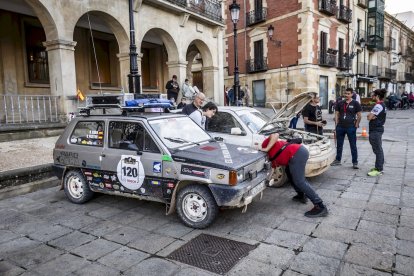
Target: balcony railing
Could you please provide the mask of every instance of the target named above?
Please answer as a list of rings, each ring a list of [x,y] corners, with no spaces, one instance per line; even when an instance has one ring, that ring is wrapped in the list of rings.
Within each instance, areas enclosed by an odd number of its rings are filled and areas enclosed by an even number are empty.
[[[367,34],[365,30],[359,30],[357,31],[356,32],[356,38],[355,42],[356,44],[360,44],[361,39],[364,39],[365,42],[368,43],[367,38]]]
[[[246,61],[246,67],[247,73],[252,73],[264,71],[268,70],[267,59],[267,57],[259,57],[261,58],[257,58],[249,60]]]
[[[262,9],[256,10],[251,11],[247,13],[246,14],[247,21],[246,22],[247,26],[249,26],[265,21],[267,16],[267,8],[263,7]]]
[[[337,66],[337,50],[334,50],[330,49],[327,51],[320,51],[319,54],[319,64],[320,66],[335,67]]]
[[[338,69],[343,70],[348,70],[350,69],[352,65],[352,61],[347,53],[343,55],[339,55],[338,58]]]
[[[320,12],[331,16],[336,14],[337,12],[337,5],[336,0],[319,0],[319,10]]]
[[[357,4],[359,4],[357,5],[363,8],[367,8],[368,6],[368,0],[358,0]]]
[[[357,67],[357,74],[362,75],[368,75],[368,64],[363,62],[358,62]]]
[[[414,80],[414,76],[410,73],[404,72],[399,72],[398,75],[398,81],[405,82],[412,82]]]
[[[397,71],[389,68],[379,68],[378,73],[379,71],[378,77],[384,79],[389,79],[389,80],[397,78],[396,77]]]
[[[339,10],[338,8],[337,18],[340,22],[341,21],[345,23],[351,23],[352,21],[352,10],[347,7],[343,5],[340,5]]]
[[[187,0],[165,0],[167,1],[174,4],[178,6],[194,12],[200,15],[221,23],[223,22],[222,16],[222,12],[221,1],[215,0],[189,0],[187,3]]]
[[[368,76],[375,77],[379,76],[378,75],[378,66],[374,65],[369,65],[368,68]]]

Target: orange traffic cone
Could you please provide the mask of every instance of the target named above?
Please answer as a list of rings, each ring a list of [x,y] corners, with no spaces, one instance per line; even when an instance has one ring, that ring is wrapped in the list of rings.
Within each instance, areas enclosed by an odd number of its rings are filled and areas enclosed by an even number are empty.
[[[368,136],[367,131],[365,126],[364,128],[363,126],[362,131],[361,137],[367,138]]]

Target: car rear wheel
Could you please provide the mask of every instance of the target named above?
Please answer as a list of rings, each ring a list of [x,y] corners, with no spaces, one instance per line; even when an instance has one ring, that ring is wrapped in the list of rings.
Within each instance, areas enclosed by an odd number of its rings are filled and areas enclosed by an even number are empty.
[[[287,181],[287,176],[284,167],[279,166],[274,169],[272,177],[274,180],[274,181],[271,187],[277,187],[275,188],[282,187]]]
[[[89,185],[87,184],[85,179],[81,172],[73,170],[66,173],[64,180],[64,190],[65,194],[70,201],[77,204],[81,204],[86,202],[90,200],[93,196],[94,192],[90,190]]]
[[[177,212],[180,218],[184,224],[190,227],[200,229],[208,227],[212,223],[216,217],[218,213],[218,207],[215,200],[207,186],[201,185],[189,185],[180,190],[177,196]]]

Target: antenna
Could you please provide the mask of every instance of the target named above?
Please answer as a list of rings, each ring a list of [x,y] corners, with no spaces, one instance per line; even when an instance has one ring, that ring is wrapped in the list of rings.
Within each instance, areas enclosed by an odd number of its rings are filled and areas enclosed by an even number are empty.
[[[86,12],[87,16],[89,27],[92,43],[94,56],[96,68],[98,77],[100,92],[100,94],[103,94],[102,89],[102,84],[101,82],[99,68],[97,59],[95,46],[94,42],[93,33],[91,28],[91,24],[89,14],[89,12]]]

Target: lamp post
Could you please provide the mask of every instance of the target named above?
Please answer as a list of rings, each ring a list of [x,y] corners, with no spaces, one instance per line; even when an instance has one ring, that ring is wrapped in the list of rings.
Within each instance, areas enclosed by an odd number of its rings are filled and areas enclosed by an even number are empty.
[[[282,63],[282,41],[274,39],[273,40],[274,29],[276,29],[271,24],[268,28],[267,32],[269,39],[273,44],[275,46],[281,49],[279,51],[280,65],[279,76],[280,82],[279,80],[280,97],[280,101],[282,98],[282,87],[281,89],[282,68],[283,64]],[[286,93],[287,91],[286,95],[288,95],[288,87]],[[287,73],[288,74],[288,70]],[[288,79],[288,75],[287,76]]]
[[[236,0],[233,0],[233,3],[229,5],[229,9],[231,14],[231,18],[233,23],[234,39],[234,81],[233,88],[234,94],[236,97],[236,104],[238,107],[239,103],[239,88],[240,90],[239,83],[239,75],[238,62],[237,41],[237,23],[239,19],[240,7],[240,5],[236,3]]]
[[[132,5],[133,0],[129,0],[129,11],[130,33],[130,54],[129,52],[130,58],[130,72],[128,76],[128,79],[129,93],[140,94],[141,94],[140,85],[140,76],[138,72],[137,57],[137,48],[135,42],[135,31],[134,26],[133,7],[133,3]]]

